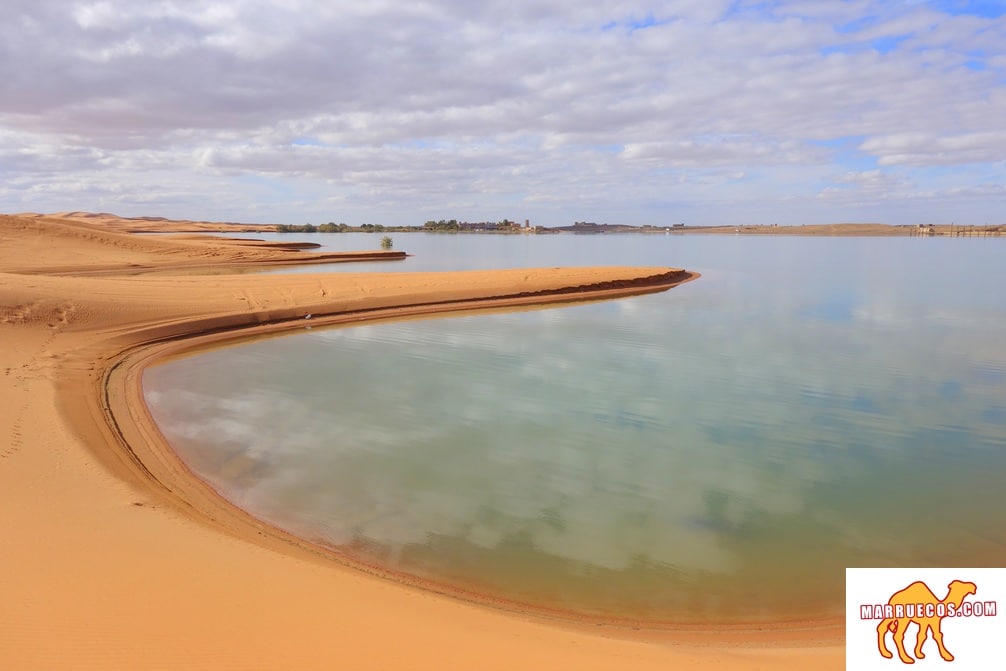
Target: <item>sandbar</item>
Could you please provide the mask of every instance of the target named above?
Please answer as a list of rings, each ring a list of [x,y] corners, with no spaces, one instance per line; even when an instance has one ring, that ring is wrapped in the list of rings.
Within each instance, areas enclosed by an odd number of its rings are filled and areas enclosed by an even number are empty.
[[[624,267],[527,269],[451,273],[219,274],[224,270],[333,261],[304,250],[230,243],[226,240],[134,235],[92,222],[41,216],[0,216],[0,570],[0,669],[332,669],[472,669],[556,668],[587,669],[838,669],[844,665],[840,630],[787,624],[788,636],[760,636],[757,631],[698,630],[676,637],[627,636],[613,628],[582,626],[469,602],[346,566],[317,548],[263,524],[223,501],[185,469],[163,442],[139,398],[139,372],[156,358],[242,336],[341,322],[609,298],[665,290],[697,276],[681,269]]]

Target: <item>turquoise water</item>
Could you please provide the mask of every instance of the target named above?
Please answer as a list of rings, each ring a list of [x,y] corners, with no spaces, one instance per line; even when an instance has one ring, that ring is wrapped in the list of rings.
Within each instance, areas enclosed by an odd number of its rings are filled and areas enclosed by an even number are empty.
[[[653,236],[396,235],[396,247],[416,254],[396,269],[623,264],[683,266],[703,273],[702,279],[662,294],[571,307],[311,330],[208,352],[151,368],[144,374],[145,395],[165,435],[194,470],[228,498],[262,519],[371,563],[447,585],[533,605],[598,616],[674,622],[755,621],[841,615],[846,566],[1006,566],[1006,295],[1005,240],[852,239]]]

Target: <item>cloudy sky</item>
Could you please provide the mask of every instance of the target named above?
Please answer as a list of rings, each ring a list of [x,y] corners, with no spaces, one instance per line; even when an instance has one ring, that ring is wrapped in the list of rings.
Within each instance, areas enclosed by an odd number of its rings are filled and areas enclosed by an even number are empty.
[[[429,218],[516,219],[552,226],[583,220],[636,224],[828,223],[841,221],[1003,223],[1006,217],[1006,0],[319,0],[131,1],[3,0],[0,19],[0,212],[78,210],[252,222],[420,224]]]

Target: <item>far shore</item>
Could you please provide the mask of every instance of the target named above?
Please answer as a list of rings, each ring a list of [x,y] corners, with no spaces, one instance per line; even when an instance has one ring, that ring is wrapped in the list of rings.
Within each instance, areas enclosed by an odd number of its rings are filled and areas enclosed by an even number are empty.
[[[665,267],[586,267],[429,273],[245,274],[237,272],[283,265],[400,259],[404,252],[314,253],[299,245],[255,245],[215,237],[145,236],[130,234],[117,217],[0,215],[0,403],[9,410],[0,415],[0,532],[5,579],[0,582],[0,669],[278,669],[512,669],[519,668],[632,669],[705,668],[723,671],[751,669],[838,669],[844,667],[842,623],[788,622],[765,628],[706,626],[664,631],[638,631],[535,614],[421,588],[400,577],[349,566],[330,552],[264,524],[228,503],[188,471],[164,442],[141,399],[140,376],[145,366],[191,348],[219,345],[237,338],[324,325],[482,309],[533,307],[665,291],[697,278],[697,272]],[[146,219],[145,230],[167,232],[195,223]]]
[[[473,232],[487,234],[614,234],[749,235],[834,237],[1006,237],[1006,224],[963,225],[927,222],[904,225],[862,222],[826,223],[812,223],[796,225],[758,225],[744,224],[722,225],[673,223],[635,226],[604,223],[579,222],[569,225],[538,226],[529,221],[511,223],[507,226],[488,230],[479,224],[465,224],[462,230],[429,229],[423,226],[351,226],[333,223],[310,225],[257,224],[184,220],[170,220],[160,217],[141,217],[127,218],[108,213],[65,212],[52,215],[28,214],[20,216],[33,217],[52,217],[105,227],[119,232],[148,233],[270,233],[287,231],[293,236],[305,232],[336,234],[340,232],[401,233],[422,232]]]

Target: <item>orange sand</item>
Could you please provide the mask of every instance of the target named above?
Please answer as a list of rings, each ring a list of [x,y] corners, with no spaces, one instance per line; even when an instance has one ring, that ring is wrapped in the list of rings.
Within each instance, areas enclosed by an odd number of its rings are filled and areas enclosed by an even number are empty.
[[[313,324],[452,310],[614,297],[669,288],[695,275],[668,268],[571,268],[458,273],[322,274],[277,276],[218,274],[223,268],[320,261],[319,255],[212,240],[143,237],[117,232],[101,223],[0,215],[0,617],[0,669],[332,669],[546,669],[837,669],[843,666],[840,628],[791,630],[785,635],[719,630],[630,638],[617,629],[569,625],[463,602],[346,567],[322,551],[261,524],[223,502],[179,465],[138,401],[137,373],[147,361],[198,341],[227,339],[235,334],[303,327],[308,312]]]

